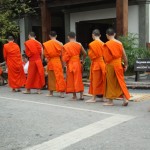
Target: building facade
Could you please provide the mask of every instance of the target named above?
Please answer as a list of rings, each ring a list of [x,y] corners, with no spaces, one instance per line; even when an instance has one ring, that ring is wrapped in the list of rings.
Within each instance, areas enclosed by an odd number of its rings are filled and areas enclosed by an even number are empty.
[[[34,29],[37,29],[41,35],[42,39],[42,43],[43,42],[49,39],[48,34],[50,30],[56,30],[58,34],[58,39],[62,41],[62,42],[66,42],[68,40],[66,39],[68,31],[73,31],[77,33],[77,38],[86,48],[88,43],[92,40],[91,35],[92,29],[99,28],[101,32],[103,41],[107,41],[106,40],[105,32],[108,27],[112,27],[116,29],[117,35],[118,36],[122,35],[126,35],[128,32],[138,34],[140,44],[145,46],[147,42],[150,43],[150,0],[74,0],[76,1],[70,0],[39,0],[39,6],[41,10],[41,17],[38,17],[36,21],[32,20],[33,23],[30,22],[27,26],[31,29],[33,28],[32,24],[34,24]],[[35,27],[38,23],[38,28]]]

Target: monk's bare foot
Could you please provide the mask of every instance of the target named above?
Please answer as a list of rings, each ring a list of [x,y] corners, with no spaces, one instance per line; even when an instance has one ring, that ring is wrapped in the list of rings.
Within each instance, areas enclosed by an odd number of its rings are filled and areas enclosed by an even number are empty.
[[[103,104],[103,106],[114,106],[114,104],[112,100],[109,100],[109,101]]]
[[[26,94],[31,94],[31,92],[29,91],[24,91],[21,93]]]
[[[73,93],[72,101],[76,101],[77,100],[77,96],[76,93]]]
[[[61,98],[64,98],[64,92],[61,92],[60,95]]]
[[[18,92],[21,92],[21,89],[17,89],[14,91]]]
[[[88,103],[96,103],[96,100],[92,99],[90,99],[84,102]]]
[[[79,100],[84,100],[84,97],[80,97]]]
[[[78,98],[73,96],[71,100],[74,101],[78,100],[76,99]]]
[[[129,101],[125,100],[122,105],[123,106],[128,106],[128,102]]]
[[[14,89],[12,89],[12,92],[16,92],[16,90]]]
[[[42,94],[41,90],[38,89],[34,94]]]
[[[54,94],[50,94],[50,93],[45,96],[50,97],[54,96],[52,95]]]
[[[96,101],[99,102],[107,102],[102,98],[100,98]]]
[[[109,102],[105,103],[104,102],[103,106],[114,106],[114,104],[112,103],[107,103]]]

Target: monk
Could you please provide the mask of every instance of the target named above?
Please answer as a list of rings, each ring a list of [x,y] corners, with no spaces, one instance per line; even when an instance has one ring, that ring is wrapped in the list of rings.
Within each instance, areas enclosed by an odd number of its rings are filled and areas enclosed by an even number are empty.
[[[22,91],[19,89],[24,86],[26,81],[26,79],[23,68],[22,62],[22,58],[19,46],[14,42],[14,40],[13,36],[9,36],[8,39],[8,43],[6,44],[4,44],[3,50],[4,58],[6,62],[8,69],[8,81],[9,85],[12,89],[13,92],[18,92]]]
[[[89,44],[89,48],[88,55],[91,60],[90,75],[90,81],[89,94],[91,94],[93,95],[91,99],[86,101],[87,102],[96,102],[96,95],[104,95],[104,87],[106,74],[106,70],[104,61],[103,56],[103,44],[104,44],[100,39],[100,31],[98,29],[94,29],[92,33],[92,37],[94,41]]]
[[[73,100],[77,100],[77,96],[76,93],[80,92],[80,100],[84,100],[83,95],[84,88],[82,80],[82,68],[80,60],[80,54],[84,55],[82,59],[83,63],[86,56],[86,53],[84,49],[81,44],[76,41],[76,34],[74,32],[70,32],[68,35],[69,42],[68,43],[64,45],[63,58],[63,60],[66,64],[67,70],[66,87],[66,93],[73,93]]]
[[[47,96],[53,96],[53,91],[61,92],[60,93],[60,97],[63,98],[64,98],[64,94],[66,86],[66,85],[63,73],[63,69],[61,57],[62,57],[63,44],[56,39],[57,37],[57,33],[55,31],[51,31],[49,35],[51,40],[47,41],[48,42],[43,43],[44,47],[44,52],[45,58],[46,58],[48,62],[47,66],[48,76],[48,88],[50,92]]]
[[[128,65],[127,57],[125,51],[121,42],[115,39],[115,31],[111,28],[110,28],[106,31],[106,35],[109,41],[105,43],[104,48],[104,57],[106,64],[106,71],[107,69],[106,76],[106,82],[105,95],[107,99],[109,99],[110,100],[106,103],[103,104],[106,106],[112,106],[114,105],[113,100],[121,96],[122,96],[124,101],[122,105],[125,106],[129,105],[128,104],[128,100],[130,99],[130,95],[127,89],[126,84],[124,78],[124,73],[127,69]],[[124,63],[124,67],[122,66],[122,62]]]
[[[32,92],[29,90],[33,89],[37,89],[37,94],[41,94],[41,88],[45,85],[44,68],[42,62],[42,53],[43,49],[41,43],[36,40],[35,38],[35,34],[34,32],[30,32],[28,38],[29,36],[29,40],[25,42],[25,52],[28,58],[29,58],[29,62],[28,73],[27,79],[25,87],[26,87],[26,91],[22,92],[25,94],[29,94]]]

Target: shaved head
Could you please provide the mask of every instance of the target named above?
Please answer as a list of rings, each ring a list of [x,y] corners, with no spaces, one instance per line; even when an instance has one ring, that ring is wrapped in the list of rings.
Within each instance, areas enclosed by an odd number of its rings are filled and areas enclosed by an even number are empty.
[[[76,34],[74,32],[70,32],[68,35],[68,37],[73,39],[76,38]]]
[[[12,36],[8,36],[8,41],[14,41],[14,37]]]
[[[100,30],[98,29],[94,29],[96,30],[93,30],[92,34],[95,36],[100,36]]]
[[[106,34],[109,36],[114,36],[115,34],[115,30],[113,28],[109,28],[106,30]]]
[[[36,37],[34,32],[30,32],[29,35],[30,36],[35,38]]]

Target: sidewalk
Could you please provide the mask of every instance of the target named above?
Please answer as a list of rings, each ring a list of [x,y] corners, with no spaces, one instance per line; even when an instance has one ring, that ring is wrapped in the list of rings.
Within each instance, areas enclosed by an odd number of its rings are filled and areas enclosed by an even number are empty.
[[[143,101],[146,100],[150,100],[150,93],[147,91],[149,91],[150,87],[150,74],[144,73],[145,74],[140,74],[140,80],[137,82],[135,82],[135,75],[131,76],[125,76],[125,79],[126,83],[131,95],[130,101],[137,102]],[[84,83],[85,86],[88,87],[89,87],[90,83],[89,80],[83,79]],[[89,95],[87,90],[86,90],[84,95],[88,96],[92,96],[90,94]],[[143,92],[146,90],[147,92]]]
[[[150,89],[150,74],[146,73],[142,73],[144,74],[140,74],[140,78],[138,82],[135,82],[135,75],[129,76],[125,76],[125,80],[128,88],[135,89]],[[85,86],[89,86],[90,85],[89,80],[83,79],[84,83]]]
[[[132,89],[136,88],[141,89],[149,89],[150,87],[150,74],[148,73],[142,73],[144,74],[140,74],[140,77],[138,82],[135,81],[135,75],[131,76],[125,76],[126,83],[128,88],[132,88]]]

